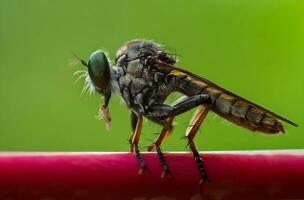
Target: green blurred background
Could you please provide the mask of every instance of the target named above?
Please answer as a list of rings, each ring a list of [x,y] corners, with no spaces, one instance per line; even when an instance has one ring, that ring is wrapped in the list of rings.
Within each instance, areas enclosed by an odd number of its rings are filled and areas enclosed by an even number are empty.
[[[0,0],[0,150],[5,151],[127,151],[129,147],[127,140],[131,133],[128,111],[119,97],[113,97],[110,106],[113,121],[111,132],[106,132],[104,122],[95,119],[100,101],[99,96],[80,95],[84,81],[75,82],[76,78],[73,74],[76,70],[85,69],[81,65],[69,66],[68,61],[72,51],[86,60],[93,51],[99,48],[107,49],[113,59],[117,49],[126,41],[137,38],[153,39],[166,45],[171,52],[176,52],[180,57],[179,65],[269,109],[298,123],[301,127],[295,128],[286,124],[287,135],[266,136],[259,133],[253,133],[225,121],[219,117],[209,114],[196,140],[200,150],[292,149],[304,149],[303,119],[304,107],[304,1],[282,0],[255,1],[251,0],[229,1],[224,0],[168,1],[159,0],[147,1],[136,0],[122,1],[104,1],[18,0]],[[164,146],[164,150],[186,150],[186,144],[182,137],[192,113],[191,112],[177,118],[177,124],[173,134]],[[161,128],[146,121],[141,143],[143,149],[150,143]]]

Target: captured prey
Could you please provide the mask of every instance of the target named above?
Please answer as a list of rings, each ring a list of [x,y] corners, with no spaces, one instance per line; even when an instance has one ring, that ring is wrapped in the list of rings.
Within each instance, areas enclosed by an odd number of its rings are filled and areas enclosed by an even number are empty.
[[[219,86],[204,78],[176,66],[176,59],[168,53],[161,44],[147,40],[135,40],[126,43],[116,52],[115,64],[111,64],[107,55],[101,49],[92,54],[87,62],[81,61],[87,68],[88,72],[88,80],[94,90],[104,96],[105,102],[100,108],[100,112],[104,120],[109,126],[111,119],[108,106],[112,93],[116,90],[121,95],[130,111],[130,116],[133,133],[130,138],[131,151],[135,152],[141,171],[145,169],[146,165],[139,149],[139,141],[144,117],[162,126],[162,130],[158,136],[148,148],[148,151],[157,151],[163,170],[163,175],[167,174],[169,170],[165,157],[161,150],[161,146],[164,139],[169,136],[173,128],[173,122],[175,117],[197,107],[197,111],[194,115],[185,133],[185,137],[197,164],[201,178],[200,182],[207,181],[208,177],[204,165],[203,161],[195,145],[194,140],[196,134],[200,126],[210,111],[235,124],[252,131],[257,131],[269,134],[275,134],[280,132],[284,132],[283,122],[296,126],[293,122],[275,113],[241,97]],[[171,93],[176,91],[183,94],[185,98],[179,99],[170,105],[163,103]]]

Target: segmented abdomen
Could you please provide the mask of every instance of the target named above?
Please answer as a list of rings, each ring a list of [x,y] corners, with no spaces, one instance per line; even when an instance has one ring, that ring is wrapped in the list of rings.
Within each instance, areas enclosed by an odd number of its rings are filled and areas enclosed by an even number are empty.
[[[227,93],[227,92],[215,87],[209,85],[201,81],[188,77],[184,77],[177,80],[178,90],[184,93],[189,96],[201,93],[206,94],[210,96],[212,100],[212,104],[211,111],[232,122],[240,126],[248,129],[252,131],[258,131],[269,134],[273,134],[281,132],[284,132],[284,128],[279,120],[271,115],[267,110],[253,104],[235,95]]]
[[[270,115],[266,111],[237,98],[225,93],[220,93],[213,101],[212,111],[232,122],[237,124],[245,128],[249,129],[253,131],[258,131],[270,134],[279,133],[284,131],[282,124],[275,118]],[[210,88],[206,92],[211,94],[215,92],[214,90]]]

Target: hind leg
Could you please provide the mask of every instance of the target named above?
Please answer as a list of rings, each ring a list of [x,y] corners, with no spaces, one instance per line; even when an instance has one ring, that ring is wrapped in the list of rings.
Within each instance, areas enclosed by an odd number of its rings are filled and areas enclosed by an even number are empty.
[[[197,111],[190,123],[190,125],[186,132],[186,137],[188,141],[189,146],[191,150],[197,164],[201,177],[200,184],[205,181],[208,181],[208,177],[204,166],[202,158],[201,158],[193,140],[200,126],[207,115],[209,108],[204,106],[200,106]]]

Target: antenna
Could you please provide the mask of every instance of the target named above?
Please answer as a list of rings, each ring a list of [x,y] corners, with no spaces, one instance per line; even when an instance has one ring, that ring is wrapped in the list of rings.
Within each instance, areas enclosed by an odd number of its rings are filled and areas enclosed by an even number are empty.
[[[78,59],[82,64],[83,65],[87,67],[88,67],[87,63],[82,59],[76,55],[77,54],[71,53],[75,56],[74,57]]]

